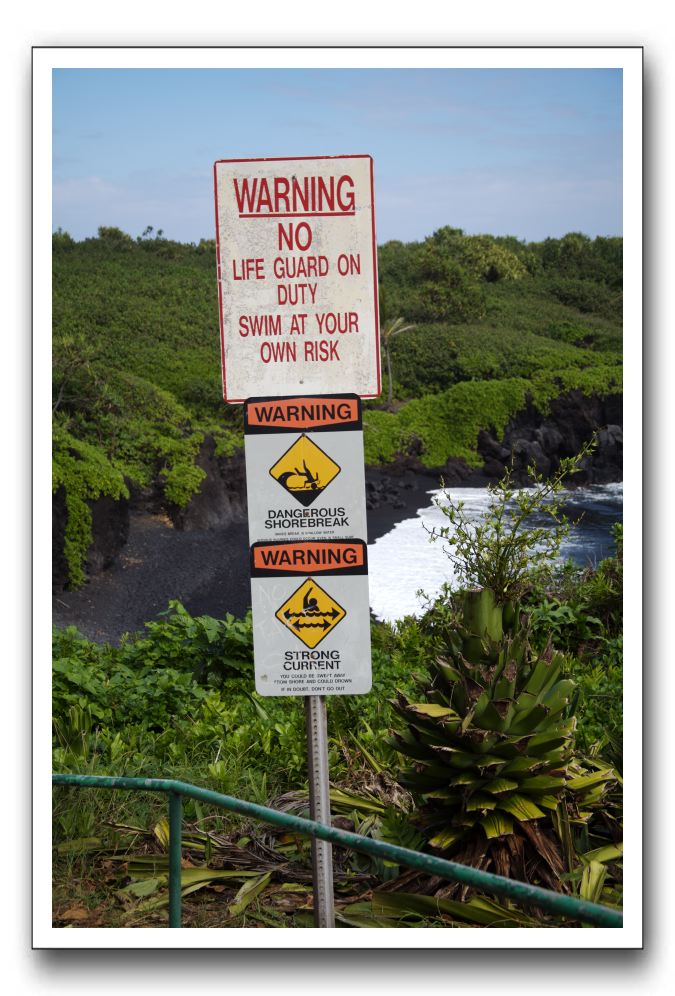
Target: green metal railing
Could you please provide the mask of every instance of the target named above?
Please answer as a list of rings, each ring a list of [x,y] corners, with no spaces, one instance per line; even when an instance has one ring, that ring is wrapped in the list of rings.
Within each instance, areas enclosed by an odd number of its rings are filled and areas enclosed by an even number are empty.
[[[471,886],[521,903],[532,904],[546,911],[602,927],[618,928],[623,926],[622,912],[601,905],[534,886],[430,855],[386,843],[290,814],[238,799],[180,781],[168,779],[96,776],[67,774],[52,774],[52,785],[159,792],[169,794],[169,927],[181,927],[181,842],[182,796],[208,803],[229,811],[324,840],[330,843]]]

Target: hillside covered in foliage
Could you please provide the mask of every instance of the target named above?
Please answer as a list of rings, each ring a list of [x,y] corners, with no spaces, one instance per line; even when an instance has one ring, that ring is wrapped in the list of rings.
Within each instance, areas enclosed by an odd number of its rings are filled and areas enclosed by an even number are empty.
[[[577,233],[529,244],[510,237],[472,236],[445,226],[420,243],[387,242],[378,249],[384,376],[383,398],[365,404],[366,462],[383,465],[413,451],[423,467],[441,467],[449,458],[461,458],[469,467],[482,464],[477,445],[480,430],[489,428],[499,437],[510,420],[528,404],[545,413],[552,400],[570,389],[600,397],[621,393],[622,239],[590,238]],[[84,558],[91,538],[90,501],[104,494],[116,500],[134,491],[182,509],[199,489],[205,473],[195,462],[205,438],[212,438],[216,455],[232,455],[243,445],[241,408],[222,403],[214,242],[184,245],[147,232],[135,239],[116,228],[100,228],[97,237],[77,242],[61,230],[53,235],[53,384],[54,491],[63,489],[68,519],[64,544],[72,585],[82,583]]]
[[[601,904],[615,918],[623,904],[623,530],[614,525],[612,555],[583,569],[559,556],[571,525],[561,513],[569,480],[621,430],[622,240],[571,235],[534,244],[443,228],[420,243],[391,242],[379,247],[383,395],[363,406],[369,485],[400,472],[424,478],[479,468],[490,496],[478,530],[447,490],[434,500],[444,523],[426,531],[443,545],[459,587],[445,583],[417,614],[390,624],[370,619],[373,687],[367,694],[327,696],[332,823],[359,836],[449,860],[572,899]],[[54,508],[66,514],[62,543],[71,589],[84,583],[99,506],[126,514],[133,496],[147,521],[159,509],[188,516],[206,499],[223,506],[243,482],[241,407],[222,403],[214,244],[177,244],[147,230],[138,240],[110,227],[79,244],[62,231],[54,235]],[[252,614],[194,612],[176,591],[165,609],[113,645],[69,625],[53,629],[53,768],[61,774],[173,778],[301,816],[309,811],[304,715],[296,696],[261,696],[253,690]],[[53,792],[53,923],[66,927],[152,927],[167,924],[169,856],[165,800],[149,792],[85,792],[61,783]],[[311,852],[302,838],[186,798],[181,829],[183,926],[309,928],[313,922]],[[473,886],[337,847],[333,860],[336,925],[342,928],[575,928],[580,907],[562,914]],[[548,466],[529,474],[527,461],[536,451]],[[620,446],[605,472],[621,472]],[[125,626],[133,595],[125,574]]]

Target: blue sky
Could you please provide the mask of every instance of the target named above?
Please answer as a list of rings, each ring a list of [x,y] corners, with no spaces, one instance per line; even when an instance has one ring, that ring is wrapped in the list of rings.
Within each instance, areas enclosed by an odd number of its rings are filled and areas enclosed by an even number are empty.
[[[219,158],[369,153],[375,160],[375,188],[378,244],[392,239],[419,240],[446,224],[474,233],[509,234],[530,241],[580,230],[591,236],[622,234],[622,71],[603,69],[487,70],[483,69],[263,70],[215,69],[74,69],[53,71],[53,224],[79,239],[95,234],[99,225],[116,225],[136,237],[148,224],[181,242],[214,237],[212,162]]]

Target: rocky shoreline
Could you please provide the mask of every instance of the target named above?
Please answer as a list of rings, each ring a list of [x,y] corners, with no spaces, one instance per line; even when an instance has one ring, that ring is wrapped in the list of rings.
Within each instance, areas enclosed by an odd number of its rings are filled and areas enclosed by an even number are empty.
[[[93,640],[118,642],[124,632],[133,632],[167,608],[169,598],[179,599],[191,613],[221,616],[228,612],[240,617],[249,606],[245,467],[242,453],[228,458],[216,456],[213,440],[207,438],[197,459],[206,475],[200,491],[183,510],[163,504],[159,492],[134,493],[129,501],[114,502],[105,497],[91,503],[94,541],[88,553],[87,570],[90,582],[78,592],[65,591],[66,566],[63,554],[63,536],[66,520],[65,496],[59,488],[53,501],[53,621],[56,626],[74,625]],[[484,465],[476,470],[457,458],[432,471],[422,465],[414,449],[389,466],[365,468],[369,543],[391,530],[398,521],[414,516],[419,508],[429,504],[428,492],[441,486],[482,487],[499,479],[512,458],[516,484],[527,484],[527,467],[533,463],[543,476],[554,472],[562,458],[573,455],[597,432],[597,447],[570,484],[602,484],[622,480],[622,397],[587,397],[575,390],[555,400],[545,418],[530,406],[510,421],[501,439],[494,431],[481,431],[477,445]]]

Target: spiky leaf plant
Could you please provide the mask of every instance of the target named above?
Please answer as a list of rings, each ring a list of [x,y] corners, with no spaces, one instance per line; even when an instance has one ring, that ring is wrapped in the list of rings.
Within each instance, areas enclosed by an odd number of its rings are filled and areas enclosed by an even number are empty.
[[[552,888],[561,888],[561,874],[570,871],[574,861],[573,846],[561,839],[559,814],[564,810],[564,826],[570,831],[568,799],[572,799],[571,824],[586,822],[614,778],[608,766],[590,766],[574,756],[575,718],[569,712],[575,683],[560,675],[564,657],[549,646],[541,653],[534,652],[529,643],[529,622],[517,603],[499,604],[490,588],[460,595],[461,618],[450,635],[446,654],[437,658],[423,687],[423,701],[412,702],[400,693],[393,706],[407,724],[392,736],[392,745],[412,763],[399,774],[399,781],[422,803],[417,813],[431,846],[456,859],[522,880],[540,882]]]

